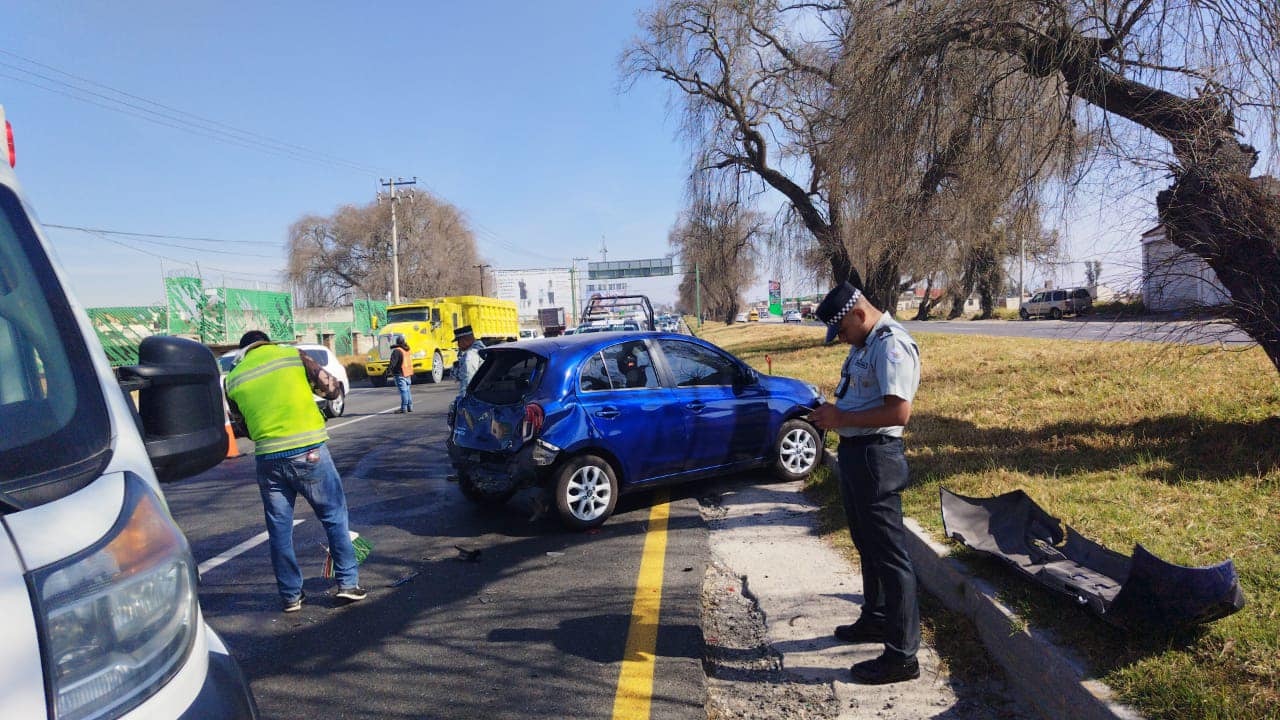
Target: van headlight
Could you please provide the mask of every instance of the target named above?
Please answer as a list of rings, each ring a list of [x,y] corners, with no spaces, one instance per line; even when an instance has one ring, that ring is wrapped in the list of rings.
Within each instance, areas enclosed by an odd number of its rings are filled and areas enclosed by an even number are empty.
[[[69,558],[29,574],[40,620],[41,648],[55,720],[80,720],[120,716],[157,691],[175,674],[192,649],[198,615],[195,564],[187,542],[156,495],[144,481],[130,474],[125,475],[125,505],[118,521],[105,538],[96,545]]]

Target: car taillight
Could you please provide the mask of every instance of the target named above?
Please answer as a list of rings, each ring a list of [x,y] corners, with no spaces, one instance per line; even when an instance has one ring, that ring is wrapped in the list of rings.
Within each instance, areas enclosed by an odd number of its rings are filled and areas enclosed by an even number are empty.
[[[536,403],[530,403],[525,406],[524,418],[521,424],[521,433],[524,440],[527,441],[538,435],[542,429],[545,417],[544,409]]]

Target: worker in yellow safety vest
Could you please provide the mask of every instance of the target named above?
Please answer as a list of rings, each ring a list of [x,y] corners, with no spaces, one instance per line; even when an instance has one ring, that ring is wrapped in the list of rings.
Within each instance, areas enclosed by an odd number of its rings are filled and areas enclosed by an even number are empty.
[[[272,563],[285,613],[300,610],[303,601],[302,578],[292,543],[294,501],[299,494],[307,500],[325,529],[339,587],[337,597],[350,603],[364,599],[368,593],[359,586],[357,562],[348,527],[348,512],[343,486],[326,445],[325,421],[315,402],[313,393],[330,399],[337,398],[341,383],[297,348],[273,344],[265,333],[254,329],[240,338],[241,359],[226,377],[226,393],[231,414],[241,418],[255,444],[257,478],[264,507]]]

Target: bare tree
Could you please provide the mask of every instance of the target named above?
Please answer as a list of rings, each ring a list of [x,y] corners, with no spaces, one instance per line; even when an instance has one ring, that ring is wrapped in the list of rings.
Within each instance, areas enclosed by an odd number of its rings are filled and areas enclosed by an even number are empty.
[[[303,303],[314,306],[333,306],[346,304],[358,297],[384,298],[391,289],[391,221],[389,204],[373,202],[363,206],[346,205],[327,217],[308,215],[295,222],[289,230],[289,261],[287,276],[296,288]],[[479,294],[480,277],[473,267],[480,263],[476,241],[460,209],[426,192],[415,190],[401,193],[397,208],[399,261],[402,293],[405,297],[427,297],[458,294]]]
[[[1280,200],[1273,180],[1250,178],[1260,152],[1243,138],[1251,130],[1252,143],[1269,143],[1274,158],[1280,102],[1280,3],[1260,0],[1216,0],[1208,3],[1173,0],[925,0],[907,7],[885,0],[877,4],[911,16],[886,56],[889,65],[912,65],[922,58],[961,52],[992,59],[988,78],[1012,59],[1021,75],[1058,97],[1057,110],[1040,120],[1080,122],[1112,152],[1151,172],[1168,173],[1173,182],[1155,198],[1158,216],[1173,244],[1205,260],[1231,295],[1230,320],[1257,341],[1280,371]]]
[[[679,289],[681,302],[686,308],[694,308],[697,304],[699,278],[701,283],[701,302],[703,314],[722,319],[727,325],[732,323],[743,304],[743,293],[755,274],[758,244],[767,243],[769,224],[764,215],[753,209],[743,206],[732,196],[726,197],[717,191],[716,184],[708,184],[698,172],[691,178],[689,195],[690,205],[681,215],[669,234],[669,244],[679,257],[684,273]]]

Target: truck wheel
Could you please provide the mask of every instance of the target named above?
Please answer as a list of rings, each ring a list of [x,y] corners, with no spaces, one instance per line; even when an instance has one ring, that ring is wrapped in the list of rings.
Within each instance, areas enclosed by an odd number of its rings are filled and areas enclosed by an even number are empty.
[[[426,382],[431,384],[440,383],[444,376],[444,365],[442,355],[437,351],[433,355],[431,372],[425,376]]]
[[[372,387],[378,388],[385,387],[387,384],[386,374],[382,375],[370,375],[369,378]]]
[[[612,466],[605,460],[595,455],[585,454],[571,459],[560,467],[556,473],[555,502],[561,520],[567,527],[578,530],[588,530],[602,525],[615,510],[619,488]]]
[[[515,492],[514,486],[499,490],[495,490],[478,486],[468,474],[460,474],[458,480],[459,487],[465,497],[472,502],[478,505],[488,507],[500,505],[506,502]]]

